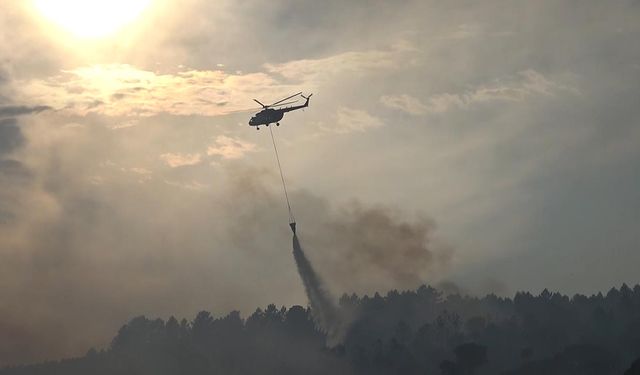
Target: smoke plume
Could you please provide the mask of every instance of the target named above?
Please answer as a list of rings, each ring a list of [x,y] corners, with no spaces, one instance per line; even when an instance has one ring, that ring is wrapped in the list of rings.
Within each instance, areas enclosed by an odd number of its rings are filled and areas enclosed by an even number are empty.
[[[438,238],[434,221],[422,217],[412,218],[404,212],[389,207],[365,205],[356,201],[336,209],[318,207],[312,212],[303,212],[305,228],[310,228],[305,234],[305,242],[314,249],[322,249],[321,254],[309,254],[317,270],[325,276],[329,289],[340,292],[371,293],[393,289],[413,289],[424,283],[436,282],[447,273],[453,250]]]

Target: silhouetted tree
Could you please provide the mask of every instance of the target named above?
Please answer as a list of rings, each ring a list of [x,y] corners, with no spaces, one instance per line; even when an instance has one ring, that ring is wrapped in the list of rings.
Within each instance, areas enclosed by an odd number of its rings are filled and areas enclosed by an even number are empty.
[[[457,365],[453,362],[449,360],[444,360],[440,363],[439,367],[443,375],[456,375],[458,374],[458,370]]]
[[[638,374],[640,346],[640,286],[629,287],[624,285],[619,289],[612,288],[607,294],[565,296],[545,290],[538,295],[520,291],[513,299],[488,295],[483,298],[455,295],[446,296],[427,285],[412,291],[390,291],[384,296],[377,293],[373,296],[343,295],[339,304],[344,314],[353,318],[345,334],[344,343],[334,348],[327,348],[325,333],[316,327],[311,309],[300,306],[278,308],[272,304],[263,309],[258,309],[244,320],[237,310],[219,318],[206,311],[200,311],[192,321],[171,317],[166,321],[138,316],[121,327],[108,347],[101,350],[90,349],[83,357],[28,366],[17,366],[0,369],[0,375],[94,374],[98,375],[249,374],[362,374],[372,375],[395,374],[441,374],[452,375],[487,374],[523,375],[601,375]]]
[[[629,368],[624,372],[624,375],[640,375],[640,357],[633,361],[633,362]]]
[[[454,351],[457,361],[457,363],[462,372],[462,374],[469,375],[473,374],[478,367],[487,363],[487,352],[486,347],[475,343],[465,343],[455,348]]]

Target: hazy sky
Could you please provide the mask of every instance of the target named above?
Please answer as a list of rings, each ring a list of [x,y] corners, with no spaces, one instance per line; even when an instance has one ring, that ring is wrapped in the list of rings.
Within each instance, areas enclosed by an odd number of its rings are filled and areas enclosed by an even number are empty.
[[[314,93],[309,110],[289,113],[275,131],[302,240],[310,257],[335,294],[417,287],[421,283],[453,282],[472,293],[551,289],[567,293],[595,293],[638,281],[640,223],[640,1],[355,1],[157,0],[132,2],[0,0],[0,338],[0,364],[82,354],[89,346],[105,346],[121,324],[136,315],[192,317],[203,308],[220,315],[236,308],[245,315],[266,304],[307,304],[293,261],[286,212],[268,131],[247,127],[254,98],[269,102],[299,91]]]

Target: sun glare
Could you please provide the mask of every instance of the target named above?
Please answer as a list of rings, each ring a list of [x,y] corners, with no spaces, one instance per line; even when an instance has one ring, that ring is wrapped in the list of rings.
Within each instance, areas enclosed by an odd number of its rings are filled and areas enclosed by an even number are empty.
[[[82,38],[101,38],[114,33],[124,26],[133,22],[151,2],[151,0],[33,0],[35,6],[44,17],[76,36]]]

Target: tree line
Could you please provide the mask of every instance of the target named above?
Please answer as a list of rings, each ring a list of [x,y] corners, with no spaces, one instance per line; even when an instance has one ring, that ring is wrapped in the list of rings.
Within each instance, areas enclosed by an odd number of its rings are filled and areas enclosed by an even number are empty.
[[[469,375],[473,374],[538,375],[640,374],[640,286],[611,288],[607,294],[567,296],[545,290],[538,295],[520,291],[512,298],[502,298],[492,294],[480,298],[455,294],[447,295],[427,285],[412,291],[391,291],[383,296],[377,293],[372,296],[342,295],[338,307],[347,322],[343,342],[331,347],[327,346],[326,335],[315,324],[312,309],[299,306],[277,308],[273,303],[243,319],[237,310],[219,318],[203,310],[192,320],[134,318],[121,328],[108,347],[100,350],[90,349],[83,357],[23,366],[8,367],[0,370],[0,375],[107,374],[111,375],[140,374],[226,374],[408,374]]]

